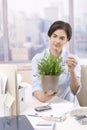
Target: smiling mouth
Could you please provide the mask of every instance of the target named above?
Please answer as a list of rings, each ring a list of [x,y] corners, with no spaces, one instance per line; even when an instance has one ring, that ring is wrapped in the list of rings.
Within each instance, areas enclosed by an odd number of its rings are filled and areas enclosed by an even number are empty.
[[[55,48],[56,47],[60,47],[61,45],[61,43],[54,43]]]
[[[59,45],[55,45],[54,48],[56,49],[62,47]]]

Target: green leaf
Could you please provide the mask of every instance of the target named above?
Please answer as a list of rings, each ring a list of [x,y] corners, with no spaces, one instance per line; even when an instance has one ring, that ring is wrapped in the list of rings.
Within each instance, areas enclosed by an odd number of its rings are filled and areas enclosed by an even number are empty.
[[[39,70],[38,74],[41,76],[48,75],[54,75],[58,76],[62,73],[64,72],[64,66],[62,66],[61,62],[62,64],[62,58],[61,57],[57,57],[57,58],[52,55],[45,53],[44,57],[42,58],[38,64],[38,72]]]

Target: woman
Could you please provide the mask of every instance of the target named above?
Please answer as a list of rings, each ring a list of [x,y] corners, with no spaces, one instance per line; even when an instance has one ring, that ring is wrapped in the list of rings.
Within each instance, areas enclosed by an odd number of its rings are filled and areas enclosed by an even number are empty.
[[[79,102],[77,100],[76,94],[79,92],[80,88],[80,69],[79,58],[76,56],[72,54],[72,55],[65,49],[65,45],[69,43],[67,42],[71,39],[72,33],[72,29],[70,25],[70,24],[67,23],[62,21],[55,21],[50,27],[48,31],[49,42],[50,46],[48,50],[47,48],[47,52],[56,57],[57,57],[61,56],[63,64],[65,64],[65,71],[64,73],[60,75],[59,80],[58,87],[58,91],[55,93],[54,93],[50,91],[49,90],[46,94],[42,89],[41,84],[40,78],[39,80],[35,75],[38,73],[38,69],[37,65],[39,61],[43,58],[45,51],[36,55],[32,60],[32,90],[34,95],[39,101],[44,102],[45,102],[51,99],[56,95],[61,98],[75,103]]]

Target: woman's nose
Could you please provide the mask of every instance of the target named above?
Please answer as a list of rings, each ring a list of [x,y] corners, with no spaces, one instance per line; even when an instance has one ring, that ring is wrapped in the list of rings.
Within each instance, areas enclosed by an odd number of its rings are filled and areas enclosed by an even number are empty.
[[[60,43],[60,40],[58,36],[56,39],[56,43]]]
[[[59,39],[57,39],[55,43],[56,45],[60,45],[61,43]]]

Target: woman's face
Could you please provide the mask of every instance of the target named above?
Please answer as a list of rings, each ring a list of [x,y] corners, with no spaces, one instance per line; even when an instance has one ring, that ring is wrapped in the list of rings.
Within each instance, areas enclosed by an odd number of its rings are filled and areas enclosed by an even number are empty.
[[[53,33],[49,39],[50,39],[50,53],[55,56],[59,56],[61,54],[63,46],[66,44],[68,39],[67,40],[67,35],[65,31],[63,29],[59,29],[54,32]]]

